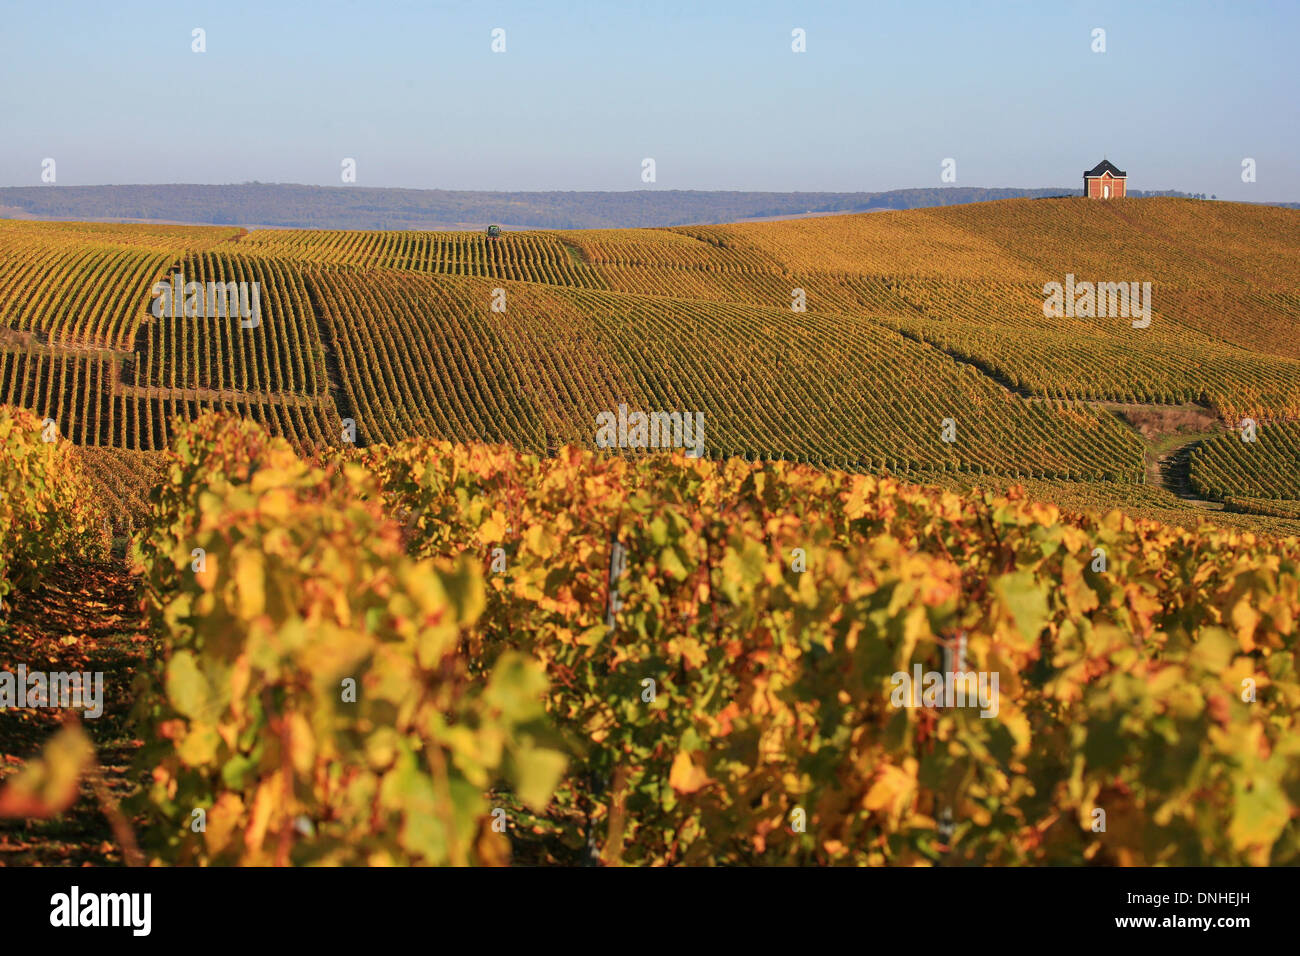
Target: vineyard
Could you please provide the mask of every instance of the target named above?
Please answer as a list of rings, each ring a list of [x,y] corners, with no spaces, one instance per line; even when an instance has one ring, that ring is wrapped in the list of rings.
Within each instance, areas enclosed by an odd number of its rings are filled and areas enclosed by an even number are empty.
[[[773,223],[652,230],[599,230],[516,236],[505,246],[479,236],[450,234],[257,232],[248,241],[252,249],[332,268],[389,268],[787,309],[794,289],[803,289],[810,312],[871,317],[988,370],[1027,394],[1043,397],[1170,403],[1202,400],[1227,414],[1300,416],[1300,386],[1297,382],[1300,230],[1291,211],[1148,199],[1119,208],[1082,202],[1024,200],[964,207]],[[1067,272],[1088,279],[1153,282],[1153,325],[1139,334],[1124,320],[1043,318],[1043,282],[1063,280]]]
[[[1275,865],[1300,863],[1300,691],[1295,658],[1300,596],[1300,220],[1294,210],[1155,198],[1114,203],[1042,200],[727,226],[517,233],[331,232],[0,221],[0,675],[32,662],[111,675],[105,721],[21,705],[0,724],[0,861],[185,865],[444,864]],[[1045,283],[1079,280],[1152,283],[1150,326],[1122,317],[1043,314]],[[699,455],[597,445],[597,422],[625,410],[698,418]],[[965,704],[921,691],[922,675],[972,675]],[[210,306],[228,288],[253,294],[254,316]]]
[[[2,221],[0,229],[0,326],[27,335],[33,341],[88,350],[128,350],[144,314],[140,307],[154,279],[182,252],[216,247],[236,237],[237,230],[202,227],[136,226],[127,227],[82,223],[41,223]]]
[[[1119,204],[1019,200],[960,207],[729,226],[508,234],[498,241],[475,233],[338,232],[0,222],[0,402],[28,408],[77,445],[157,455],[173,443],[174,422],[226,410],[262,423],[301,450],[425,437],[503,443],[544,455],[566,444],[592,447],[596,416],[619,407],[704,413],[707,456],[803,462],[862,472],[1079,483],[1147,484],[1143,442],[1104,403],[1200,404],[1229,426],[1247,415],[1267,423],[1299,418],[1300,227],[1292,210],[1152,199]],[[1069,274],[1100,280],[1152,282],[1151,325],[1138,330],[1126,318],[1044,317],[1043,286]],[[261,313],[255,324],[231,315],[153,314],[151,289],[178,276],[177,283],[257,285]],[[1276,498],[1278,492],[1220,482],[1198,484],[1213,497]]]
[[[761,880],[772,910],[732,913],[692,939],[804,946],[812,920],[869,914],[870,939],[936,945],[936,932],[1120,949],[1125,938],[1256,940],[1287,921],[1287,872],[1300,873],[1300,159],[1298,130],[1300,3],[619,3],[453,2],[145,3],[6,6],[0,21],[0,460],[0,898],[13,954],[75,942],[184,948],[268,924],[298,949],[392,946],[437,924],[486,942],[500,928],[604,945],[640,945],[630,906],[566,890],[562,871],[658,869],[674,879]],[[654,939],[685,938],[660,909]],[[837,899],[816,882],[849,873]]]
[[[1112,513],[1075,515],[1012,493],[958,492],[789,463],[605,455],[567,446],[550,456],[424,438],[307,458],[251,420],[212,414],[180,426],[130,553],[157,651],[135,684],[133,786],[116,814],[126,857],[163,864],[867,864],[1293,865],[1300,849],[1297,647],[1300,543],[1202,526],[1190,531]],[[0,783],[0,816],[56,817],[75,804],[96,764],[94,736],[72,725]],[[54,479],[70,493],[89,464],[63,443],[42,443],[35,418],[0,411],[0,478],[7,493]],[[30,548],[58,528],[66,556],[93,561],[104,545],[79,495],[61,494],[42,513],[43,529],[0,510]],[[898,675],[953,669],[999,677],[977,707],[898,695]]]
[[[504,285],[513,329],[508,337],[490,310],[491,286],[462,280],[433,280],[389,273],[374,282],[332,274],[320,277],[320,308],[338,353],[344,396],[366,441],[394,441],[413,432],[446,439],[503,442],[536,451],[589,442],[596,414],[625,402],[633,407],[707,410],[709,447],[722,456],[752,454],[867,468],[1021,473],[1055,477],[1077,475],[1135,478],[1141,446],[1125,429],[1085,408],[1022,402],[972,371],[886,329],[834,316],[802,316],[738,305],[689,304],[653,298]],[[956,442],[942,442],[941,421],[948,416],[958,422]],[[701,367],[690,355],[728,355],[728,363]],[[865,416],[861,403],[867,395],[892,397]],[[819,350],[825,340],[838,343],[829,355]]]

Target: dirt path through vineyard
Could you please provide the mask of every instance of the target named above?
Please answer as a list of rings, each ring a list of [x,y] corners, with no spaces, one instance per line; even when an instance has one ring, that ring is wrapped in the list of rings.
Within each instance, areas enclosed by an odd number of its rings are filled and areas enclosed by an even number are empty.
[[[142,742],[131,735],[130,720],[135,675],[153,651],[135,595],[135,579],[119,564],[62,566],[29,591],[9,595],[6,609],[0,613],[0,670],[15,674],[20,664],[29,671],[103,673],[102,716],[81,721],[95,747],[104,785],[118,802],[138,788],[130,766]],[[60,817],[50,820],[0,819],[0,865],[121,865],[124,857],[89,780],[82,779],[77,802]],[[7,708],[0,717],[0,778],[7,779],[20,771],[31,757],[38,756],[45,742],[59,730],[64,711],[43,707]]]

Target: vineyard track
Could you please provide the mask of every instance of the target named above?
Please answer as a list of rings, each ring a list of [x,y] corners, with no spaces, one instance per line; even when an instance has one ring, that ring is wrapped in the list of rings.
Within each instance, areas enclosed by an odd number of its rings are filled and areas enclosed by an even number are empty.
[[[1132,428],[1146,446],[1144,458],[1145,482],[1149,487],[1161,487],[1189,505],[1202,509],[1223,511],[1223,503],[1204,498],[1196,493],[1189,479],[1189,464],[1191,452],[1206,440],[1222,434],[1225,428],[1209,409],[1196,406],[1165,406],[1149,403],[1088,402],[1092,407],[1109,411]]]
[[[136,594],[137,581],[121,564],[59,566],[35,588],[11,594],[5,632],[0,633],[0,669],[12,671],[21,663],[51,671],[103,672],[103,716],[81,722],[96,747],[98,760],[107,789],[118,802],[140,787],[130,765],[142,741],[133,737],[128,728],[135,674],[155,653],[154,641],[148,637]],[[83,778],[78,800],[66,813],[53,820],[0,819],[0,866],[52,866],[123,865],[122,853],[89,782]],[[7,712],[0,724],[0,754],[5,755],[0,777],[9,777],[36,755],[58,727],[57,710],[28,708]]]
[[[80,358],[130,360],[135,355],[130,349],[121,349],[100,345],[70,343],[66,342],[52,343],[43,341],[30,332],[23,332],[0,325],[0,348],[28,351],[32,353],[63,358]]]
[[[162,399],[178,401],[212,402],[248,402],[271,405],[307,407],[332,410],[333,404],[328,396],[309,396],[291,392],[270,392],[235,390],[219,390],[207,388],[173,388],[153,386],[127,385],[118,383],[113,387],[112,394],[150,399]]]
[[[905,329],[899,329],[900,333],[906,338],[924,346],[928,346],[947,356],[956,362],[971,368],[1011,394],[1030,401],[1042,401],[1042,398],[1031,391],[1018,385],[1002,372],[990,365],[933,342],[915,333]]]
[[[324,316],[317,276],[309,275],[304,283],[320,345],[327,392],[336,420],[356,420],[356,410],[344,387],[334,334]]]
[[[1148,457],[1148,475],[1154,474],[1162,486],[1188,504],[1208,510],[1224,511],[1224,503],[1203,498],[1196,493],[1190,481],[1190,459],[1194,451],[1203,445],[1206,439],[1214,436],[1212,432],[1179,445],[1171,452],[1160,454],[1153,448]]]
[[[1179,406],[1168,406],[1151,403],[1123,403],[1099,401],[1085,401],[1088,406],[1117,413],[1119,418],[1129,424],[1146,445],[1144,460],[1145,482],[1149,487],[1162,487],[1187,504],[1205,510],[1224,511],[1224,502],[1205,498],[1197,493],[1190,479],[1190,463],[1193,453],[1208,440],[1224,433],[1223,427],[1194,434],[1175,432],[1152,434],[1131,420],[1146,413],[1157,415],[1180,411]],[[1205,410],[1206,421],[1210,418],[1209,410]],[[1028,401],[1044,401],[1029,397]]]

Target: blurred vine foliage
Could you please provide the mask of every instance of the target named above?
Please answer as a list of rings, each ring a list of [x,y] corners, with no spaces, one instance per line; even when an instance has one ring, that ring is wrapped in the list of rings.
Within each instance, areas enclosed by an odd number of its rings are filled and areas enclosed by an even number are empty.
[[[365,452],[413,554],[425,558],[470,557],[487,572],[486,606],[465,644],[474,667],[488,669],[499,654],[522,653],[543,664],[550,679],[547,712],[572,743],[575,768],[558,791],[552,819],[583,817],[606,863],[1018,864],[1023,863],[1283,863],[1297,860],[1300,750],[1294,715],[1300,703],[1295,654],[1300,544],[1204,527],[1196,534],[1119,514],[1074,518],[1018,495],[960,494],[785,463],[606,457],[569,448],[547,460],[504,448],[417,440]],[[967,669],[1000,675],[1000,707],[986,718],[977,709],[891,706],[892,674],[940,668],[957,635],[965,635]]]
[[[214,864],[457,864],[506,862],[510,844],[494,822],[485,792],[504,780],[526,804],[543,807],[566,764],[545,726],[543,669],[519,654],[497,654],[489,671],[475,674],[460,645],[485,606],[483,575],[475,562],[409,558],[402,550],[398,526],[380,510],[375,480],[358,464],[312,466],[253,422],[208,415],[181,429],[154,505],[152,528],[132,547],[148,610],[164,636],[164,651],[139,696],[144,763],[151,777],[143,800],[150,817],[145,846],[162,862]]]
[[[105,512],[91,492],[90,482],[71,443],[58,437],[57,430],[25,410],[0,405],[0,608],[13,588],[28,586],[55,563],[77,561],[104,561],[108,556],[110,541]]]
[[[1073,516],[1019,494],[958,493],[784,463],[605,456],[569,448],[544,459],[503,447],[420,440],[303,460],[252,422],[207,417],[182,430],[134,557],[165,651],[139,697],[155,860],[208,863],[504,863],[512,857],[577,860],[585,849],[605,864],[1283,864],[1297,861],[1300,751],[1295,643],[1300,591],[1300,543],[1202,527],[1195,533],[1121,515]],[[997,708],[895,707],[894,674],[938,670],[962,637],[967,669],[999,676]]]

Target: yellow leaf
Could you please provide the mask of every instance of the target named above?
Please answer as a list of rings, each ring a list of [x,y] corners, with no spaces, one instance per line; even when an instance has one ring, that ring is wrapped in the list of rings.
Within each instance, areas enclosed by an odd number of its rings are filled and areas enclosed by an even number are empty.
[[[288,518],[291,512],[292,496],[287,488],[276,488],[264,492],[259,502],[259,510],[262,517],[283,520]]]
[[[685,752],[679,752],[673,762],[670,774],[670,784],[678,793],[693,793],[713,782],[701,767],[696,764],[691,755]]]
[[[246,849],[255,853],[261,846],[270,820],[274,802],[276,788],[283,785],[278,776],[270,780],[264,781],[259,787],[255,797],[250,820],[244,839]]]
[[[309,723],[301,713],[295,712],[289,716],[290,755],[292,764],[297,773],[304,776],[308,775],[312,769],[315,757],[315,740]]]
[[[999,715],[1001,722],[1011,734],[1015,743],[1014,748],[1015,755],[1022,757],[1030,752],[1031,734],[1030,723],[1024,712],[1011,706],[1004,705]]]
[[[235,793],[225,792],[220,795],[214,805],[207,813],[204,837],[208,853],[214,855],[220,853],[229,843],[231,837],[238,825],[244,809],[243,801]]]
[[[1232,609],[1231,616],[1238,642],[1243,652],[1249,653],[1255,649],[1254,633],[1261,616],[1251,603],[1249,596],[1243,596]]]
[[[879,777],[871,787],[865,798],[864,805],[866,809],[873,811],[884,810],[896,816],[901,810],[905,801],[914,789],[917,764],[914,758],[908,758],[902,768],[886,764],[882,769]]]
[[[484,543],[496,543],[502,540],[507,528],[507,517],[499,511],[494,511],[491,516],[481,524],[478,530],[478,538]]]
[[[263,559],[261,553],[247,548],[238,555],[236,569],[236,585],[241,615],[247,620],[261,615],[265,608],[264,577]]]

